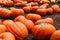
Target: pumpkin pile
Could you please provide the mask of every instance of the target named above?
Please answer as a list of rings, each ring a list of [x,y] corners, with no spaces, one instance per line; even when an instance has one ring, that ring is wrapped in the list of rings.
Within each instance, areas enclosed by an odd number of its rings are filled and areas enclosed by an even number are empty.
[[[53,19],[49,17],[45,18],[42,17],[48,15],[53,15],[53,13],[60,13],[60,9],[59,5],[55,4],[53,5],[49,5],[51,4],[50,0],[0,0],[0,40],[27,40],[27,39],[30,33],[31,34],[33,35],[34,39],[39,40],[60,40],[60,30],[57,30],[54,25],[54,20]]]

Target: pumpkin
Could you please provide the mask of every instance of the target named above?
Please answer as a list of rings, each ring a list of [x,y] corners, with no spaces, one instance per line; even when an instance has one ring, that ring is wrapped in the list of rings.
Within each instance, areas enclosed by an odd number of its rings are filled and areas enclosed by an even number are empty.
[[[38,3],[36,2],[30,2],[29,4],[32,6],[38,6]]]
[[[46,5],[42,5],[38,8],[42,9],[46,9],[48,7]]]
[[[47,10],[47,14],[53,14],[53,9],[52,8],[48,8]]]
[[[56,4],[52,6],[53,12],[57,12],[55,13],[60,12],[60,10],[58,9],[60,9],[59,5],[56,5]]]
[[[36,22],[36,21],[41,19],[41,16],[37,14],[35,14],[29,13],[31,14],[27,14],[26,17],[28,19],[34,21],[32,22]]]
[[[40,7],[36,6],[34,6],[30,8],[31,13],[32,12],[36,12],[36,10]]]
[[[27,3],[27,1],[22,1],[18,2],[14,5],[19,6],[23,6],[24,7]]]
[[[48,0],[41,0],[40,3],[43,4],[47,3],[50,4],[50,1]]]
[[[0,8],[0,18],[9,18],[11,14],[11,11],[5,8]]]
[[[5,25],[0,24],[0,34],[7,31],[7,29]]]
[[[19,16],[14,19],[15,22],[18,21],[24,24],[27,28],[30,33],[32,31],[30,30],[34,27],[34,23],[30,20],[27,19],[23,16]]]
[[[54,32],[51,37],[50,40],[60,40],[60,30],[58,30]]]
[[[11,20],[7,20],[2,23],[7,27],[8,31],[15,35],[15,36],[21,40],[26,39],[24,38],[28,37],[28,31],[25,25],[20,22],[14,22]]]
[[[36,13],[42,16],[45,16],[47,12],[47,10],[45,9],[38,9],[37,8]]]
[[[33,2],[33,0],[23,0],[29,2]]]
[[[38,2],[39,4],[40,0],[34,0],[34,2]]]
[[[4,4],[3,1],[4,0],[0,0],[0,5]]]
[[[1,33],[0,36],[0,40],[15,40],[15,38],[13,34],[9,32],[3,32],[5,33]]]
[[[23,0],[12,0],[15,2],[13,3],[21,2]]]
[[[21,6],[25,6],[27,3],[27,1],[21,1]]]
[[[20,15],[24,15],[24,10],[22,9],[11,8],[11,16],[14,18]]]
[[[44,18],[46,19],[37,20],[35,23],[36,25],[42,23],[48,23],[53,25],[54,23],[53,19],[51,18]]]
[[[52,34],[52,33],[56,31],[56,29],[53,25],[46,23],[41,23],[37,25],[35,25],[32,29],[32,33],[34,37],[38,40],[48,40]]]
[[[3,5],[8,6],[13,6],[13,1],[11,0],[6,0],[6,2],[5,0]]]
[[[30,7],[23,7],[22,10],[23,8],[24,12],[30,12]]]

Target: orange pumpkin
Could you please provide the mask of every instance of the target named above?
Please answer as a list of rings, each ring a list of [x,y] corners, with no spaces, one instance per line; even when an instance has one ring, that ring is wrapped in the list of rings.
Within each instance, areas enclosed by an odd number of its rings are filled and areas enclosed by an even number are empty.
[[[35,25],[33,29],[32,28],[32,33],[34,37],[38,40],[48,40],[50,37],[52,33],[56,31],[56,29],[53,25],[45,23],[40,23],[42,24]]]
[[[23,7],[22,10],[23,8],[24,12],[30,12],[30,7]]]
[[[23,1],[21,0],[13,0],[15,3]]]
[[[3,1],[4,0],[0,0],[0,5],[4,4]]]
[[[39,4],[40,0],[34,0],[34,2],[38,2]]]
[[[20,22],[14,22],[11,20],[7,20],[2,23],[6,26],[9,31],[10,32],[15,35],[15,36],[21,40],[22,40],[27,37],[28,37],[28,31],[25,25]]]
[[[34,22],[35,22],[40,19],[41,19],[41,16],[37,14],[30,14],[32,13],[28,14],[27,13],[26,18],[33,21]]]
[[[23,0],[29,2],[33,2],[33,0]]]
[[[45,16],[47,12],[47,10],[45,9],[38,9],[37,8],[36,13],[42,16]]]
[[[36,25],[41,23],[45,23],[54,24],[54,22],[52,18],[44,18],[46,19],[37,20],[35,23]]]
[[[34,6],[30,8],[31,13],[32,12],[36,12],[36,10],[40,7],[36,6]]]
[[[8,6],[13,6],[13,1],[11,0],[6,0],[6,2],[5,0],[3,5]]]
[[[14,18],[20,15],[24,15],[24,10],[22,9],[11,8],[11,16]]]
[[[11,11],[5,8],[0,8],[0,18],[9,18],[11,14]]]
[[[60,30],[58,30],[54,32],[51,37],[50,40],[60,40]]]
[[[60,9],[59,5],[56,5],[56,4],[52,6],[53,12],[57,12],[55,13],[60,12],[60,10],[58,9]]]
[[[0,24],[0,34],[7,31],[7,29],[5,25]]]
[[[48,8],[47,10],[47,14],[53,14],[53,9],[52,8]]]
[[[36,2],[32,2],[28,3],[32,5],[30,6],[38,6],[38,3]]]
[[[34,27],[34,23],[30,20],[28,20],[23,16],[19,16],[15,18],[14,21],[18,21],[22,23],[26,26],[30,33],[32,31],[30,30]]]
[[[15,40],[15,38],[13,34],[9,32],[3,32],[5,33],[1,33],[0,36],[0,40]]]
[[[46,3],[42,5],[41,4],[40,9],[47,9],[49,6],[50,5]]]

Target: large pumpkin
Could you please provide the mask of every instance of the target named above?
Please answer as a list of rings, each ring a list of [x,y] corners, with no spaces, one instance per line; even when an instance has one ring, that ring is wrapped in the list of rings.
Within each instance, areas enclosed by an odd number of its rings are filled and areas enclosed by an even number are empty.
[[[27,19],[23,16],[19,16],[15,18],[14,21],[18,21],[22,23],[26,26],[30,33],[32,31],[30,30],[34,27],[34,23],[30,20]]]
[[[33,21],[33,22],[37,22],[36,21],[41,19],[41,16],[37,14],[30,14],[32,13],[28,14],[27,13],[26,18]]]
[[[7,30],[14,34],[17,38],[21,39],[21,40],[27,37],[28,35],[28,31],[25,25],[19,22],[14,22],[11,20],[7,20],[2,23],[9,29]]]
[[[3,32],[5,33],[1,33],[0,36],[0,40],[15,40],[15,38],[13,34],[9,32]]]
[[[60,40],[60,30],[58,30],[54,32],[51,37],[50,40]]]
[[[46,19],[37,20],[35,23],[36,25],[41,23],[45,23],[54,24],[54,22],[52,18],[44,18]]]
[[[34,37],[38,40],[48,40],[50,37],[52,33],[56,31],[56,29],[53,25],[45,23],[40,23],[42,24],[35,25],[33,29],[32,28],[32,33]]]
[[[6,18],[10,17],[11,13],[11,11],[5,8],[0,8],[0,18]]]
[[[6,26],[1,24],[0,25],[0,33],[6,32],[7,30]]]
[[[24,15],[24,10],[22,9],[11,8],[11,16],[14,18],[20,15]]]

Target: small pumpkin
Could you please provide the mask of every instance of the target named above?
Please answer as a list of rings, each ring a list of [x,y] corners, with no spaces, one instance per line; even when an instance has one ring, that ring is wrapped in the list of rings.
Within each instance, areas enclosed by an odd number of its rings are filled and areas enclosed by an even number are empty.
[[[40,3],[43,4],[47,3],[50,4],[50,1],[48,0],[41,0]]]
[[[13,6],[13,1],[11,0],[6,0],[6,3],[5,0],[3,5],[8,6]]]
[[[31,14],[27,14],[26,17],[28,19],[34,21],[32,22],[36,22],[36,21],[41,19],[41,16],[37,14],[35,14],[29,13]]]
[[[26,27],[23,23],[19,22],[14,22],[11,20],[7,20],[2,23],[7,27],[8,31],[15,35],[15,36],[21,40],[22,40],[27,37],[28,37],[28,31]]]
[[[27,3],[27,1],[21,1],[21,6],[25,6]]]
[[[0,8],[0,18],[9,18],[11,14],[11,11],[5,8]]]
[[[34,0],[34,2],[38,2],[39,4],[40,0]]]
[[[48,23],[53,25],[54,23],[53,19],[51,18],[44,18],[46,19],[37,20],[35,23],[36,25],[42,23]]]
[[[33,2],[33,0],[23,0],[29,2]]]
[[[38,9],[37,8],[36,13],[42,16],[45,16],[47,12],[47,10],[45,9]]]
[[[32,5],[30,6],[38,6],[38,3],[36,2],[32,2],[28,3]]]
[[[36,6],[34,6],[30,8],[31,13],[32,12],[36,12],[36,10],[40,7]]]
[[[30,33],[32,31],[30,30],[34,27],[34,23],[30,20],[27,19],[23,16],[19,16],[14,19],[15,22],[18,21],[24,24],[27,28]]]
[[[32,28],[32,33],[34,37],[38,40],[48,40],[52,34],[52,33],[56,31],[56,29],[53,25],[46,23],[40,23],[42,24],[35,25],[33,29]]]
[[[53,12],[57,12],[55,13],[60,12],[60,10],[58,9],[60,9],[59,5],[56,5],[56,4],[52,6]]]
[[[0,40],[15,40],[15,36],[11,33],[9,32],[3,32],[5,33],[1,33],[0,36]]]
[[[53,14],[53,9],[52,8],[48,8],[47,10],[47,14]]]
[[[15,2],[13,3],[21,2],[23,0],[12,0]]]
[[[0,0],[0,5],[1,5],[5,4],[3,2],[3,0]]]
[[[51,37],[50,40],[60,40],[60,30],[58,30],[54,32]]]
[[[24,15],[24,10],[22,9],[11,8],[11,16],[14,18],[20,15]]]
[[[24,12],[30,12],[30,7],[23,7],[22,10],[23,8]]]

